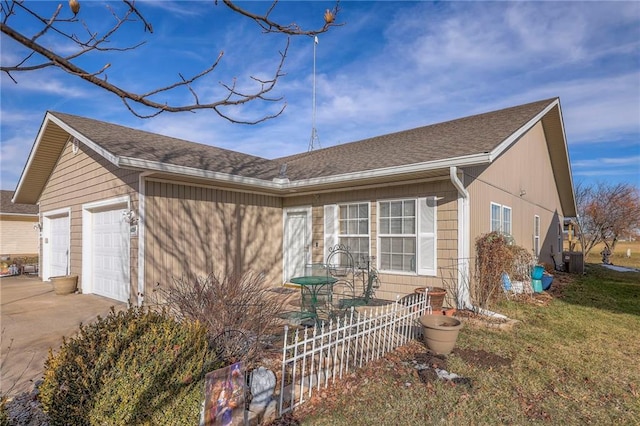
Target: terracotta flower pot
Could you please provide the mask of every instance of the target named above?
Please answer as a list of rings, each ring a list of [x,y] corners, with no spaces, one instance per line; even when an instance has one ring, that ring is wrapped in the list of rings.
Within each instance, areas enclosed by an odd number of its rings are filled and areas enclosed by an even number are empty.
[[[431,305],[433,312],[441,311],[446,293],[446,289],[439,287],[419,287],[414,290],[414,292],[419,294],[421,293],[425,293],[426,289],[428,292],[428,297],[430,297]]]
[[[53,285],[54,290],[55,294],[60,295],[66,295],[74,293],[77,289],[78,275],[67,275],[65,276],[59,276],[51,277],[50,279]]]
[[[456,308],[447,307],[443,307],[441,311],[443,315],[451,317],[455,315],[456,311],[457,311]]]
[[[423,328],[423,336],[426,346],[433,352],[437,354],[447,355],[452,351],[455,346],[459,332],[462,327],[462,323],[458,319],[441,315],[428,314],[421,317],[419,320]]]

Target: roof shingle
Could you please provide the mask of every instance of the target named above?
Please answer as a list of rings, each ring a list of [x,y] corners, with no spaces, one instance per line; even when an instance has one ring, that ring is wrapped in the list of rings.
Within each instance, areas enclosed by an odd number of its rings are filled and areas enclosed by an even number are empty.
[[[37,215],[39,211],[39,206],[32,204],[16,204],[11,201],[13,197],[14,191],[6,190],[0,190],[0,213],[5,214],[32,215]]]

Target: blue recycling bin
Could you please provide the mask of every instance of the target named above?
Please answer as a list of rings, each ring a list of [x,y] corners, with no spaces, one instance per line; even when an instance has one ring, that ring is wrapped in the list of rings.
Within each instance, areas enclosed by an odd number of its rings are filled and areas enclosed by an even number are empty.
[[[550,288],[554,277],[552,276],[554,275],[546,274],[547,273],[543,274],[541,281],[542,281],[542,290],[546,291]]]
[[[543,277],[544,271],[544,267],[541,265],[535,265],[532,271],[532,279],[535,280],[541,280]]]
[[[532,282],[532,287],[534,292],[536,293],[540,293],[543,291],[542,286],[542,280],[538,279],[533,279]]]

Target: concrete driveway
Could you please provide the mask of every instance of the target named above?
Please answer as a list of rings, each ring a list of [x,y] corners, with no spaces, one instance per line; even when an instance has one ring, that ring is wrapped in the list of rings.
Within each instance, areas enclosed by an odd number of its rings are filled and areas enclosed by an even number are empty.
[[[56,295],[50,282],[42,282],[38,277],[18,276],[0,278],[0,298],[1,302],[0,313],[1,338],[0,359],[0,386],[2,393],[12,396],[22,392],[31,390],[35,381],[41,378],[49,347],[57,351],[61,345],[63,336],[71,337],[77,333],[80,323],[86,324],[95,320],[98,315],[105,317],[113,305],[117,310],[126,309],[125,303],[94,295],[73,294],[69,295]]]

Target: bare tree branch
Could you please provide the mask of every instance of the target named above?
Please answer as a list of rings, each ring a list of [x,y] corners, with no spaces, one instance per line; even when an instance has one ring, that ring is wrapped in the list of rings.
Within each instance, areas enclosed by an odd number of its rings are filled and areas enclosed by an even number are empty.
[[[314,36],[326,32],[330,27],[342,25],[335,23],[335,16],[337,16],[340,10],[339,4],[339,0],[336,3],[333,11],[328,11],[331,13],[332,19],[325,18],[324,24],[320,29],[312,30],[305,30],[295,23],[284,25],[270,19],[270,16],[277,4],[279,0],[274,0],[264,15],[258,15],[236,5],[234,1],[228,0],[223,0],[223,3],[232,10],[244,16],[253,20],[267,33],[276,32],[291,35],[301,35]],[[215,0],[216,6],[219,0]]]
[[[135,49],[141,46],[144,42],[122,47],[110,45],[120,29],[129,22],[142,22],[145,32],[153,33],[153,28],[133,0],[121,0],[127,10],[120,15],[109,7],[115,20],[114,25],[101,35],[91,30],[87,24],[77,18],[75,8],[73,17],[67,18],[62,17],[62,5],[58,5],[48,18],[37,13],[32,5],[22,0],[3,0],[0,9],[2,15],[1,32],[28,50],[25,57],[14,65],[1,65],[0,70],[18,84],[14,74],[55,67],[118,96],[130,112],[141,118],[153,117],[164,112],[195,112],[199,110],[212,110],[221,117],[233,123],[256,124],[279,116],[287,106],[282,97],[269,97],[277,82],[284,75],[282,71],[288,51],[291,36],[313,36],[328,31],[332,26],[336,26],[335,19],[339,12],[339,0],[335,4],[334,8],[325,12],[323,26],[313,30],[304,29],[295,23],[285,25],[272,20],[271,15],[278,4],[277,0],[272,2],[265,13],[261,15],[253,13],[229,0],[223,0],[224,5],[239,15],[255,21],[267,33],[280,33],[286,36],[286,47],[279,52],[280,58],[270,79],[249,78],[257,85],[252,91],[247,92],[236,89],[236,79],[230,84],[218,82],[227,92],[219,100],[202,102],[193,85],[197,81],[210,74],[218,67],[223,56],[223,51],[218,55],[212,65],[190,78],[178,73],[179,79],[175,82],[144,93],[136,93],[109,81],[105,72],[112,64],[107,63],[96,71],[91,71],[77,65],[74,61],[89,52],[121,52]],[[225,112],[225,108],[243,105],[253,101],[282,103],[282,107],[275,114],[267,114],[255,119],[237,119]],[[42,26],[33,36],[29,37],[16,28],[9,25],[10,20],[19,12],[25,13],[38,21]],[[38,41],[48,32],[76,44],[78,50],[72,54],[64,55]],[[194,101],[184,104],[172,104],[155,100],[160,95],[179,89],[187,90]],[[66,28],[70,25],[79,25],[87,32],[84,40]],[[149,114],[140,112],[139,107],[151,109]],[[40,63],[32,63],[39,57]]]

